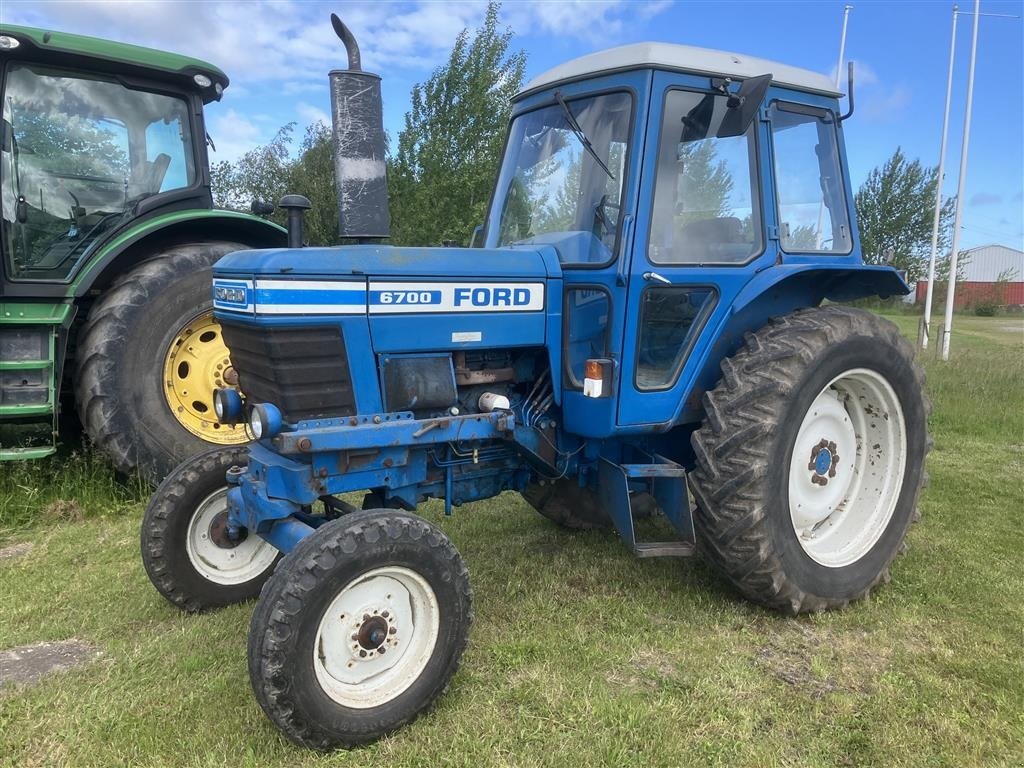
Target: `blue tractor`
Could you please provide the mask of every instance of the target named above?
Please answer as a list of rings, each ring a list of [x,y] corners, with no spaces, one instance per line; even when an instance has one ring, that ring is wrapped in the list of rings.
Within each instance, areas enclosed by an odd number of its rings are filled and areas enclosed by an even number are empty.
[[[332,248],[302,247],[302,198],[290,198],[290,248],[233,252],[214,265],[214,306],[241,388],[218,390],[214,406],[222,424],[248,424],[253,443],[199,454],[179,466],[153,495],[142,526],[142,558],[155,587],[174,604],[193,612],[258,597],[248,638],[249,671],[257,699],[271,720],[293,741],[319,750],[368,742],[411,721],[445,690],[466,647],[472,613],[467,567],[444,531],[413,513],[427,499],[444,499],[445,509],[508,492],[519,492],[540,514],[567,528],[612,527],[639,557],[703,555],[744,597],[789,614],[845,607],[885,581],[913,520],[925,475],[928,406],[911,347],[892,324],[867,312],[831,302],[908,292],[895,270],[862,263],[843,146],[840,95],[824,75],[750,57],[670,44],[633,44],[574,60],[537,77],[517,98],[489,212],[473,247],[404,248],[380,244],[388,227],[378,77],[361,71],[355,42],[339,22],[350,68],[331,73],[341,233],[360,242]],[[663,518],[667,541],[637,540],[640,517]],[[342,496],[364,493],[361,506]]]

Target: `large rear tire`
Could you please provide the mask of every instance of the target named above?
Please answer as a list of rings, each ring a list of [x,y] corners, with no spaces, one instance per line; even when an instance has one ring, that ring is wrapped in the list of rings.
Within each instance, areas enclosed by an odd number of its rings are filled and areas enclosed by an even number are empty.
[[[212,445],[235,445],[247,441],[244,426],[232,427],[217,423],[212,410],[212,388],[231,384],[227,351],[212,315],[211,265],[226,253],[249,247],[228,241],[177,245],[143,262],[117,280],[92,307],[80,333],[76,354],[75,392],[79,417],[91,441],[107,454],[118,470],[127,474],[136,468],[154,484],[169,474],[184,458]]]
[[[581,487],[577,481],[565,477],[557,480],[531,483],[522,492],[523,498],[538,512],[547,519],[564,528],[571,530],[586,530],[610,527],[612,523],[603,513],[596,493],[589,488]]]
[[[698,506],[695,519],[699,545],[710,563],[750,599],[790,614],[841,607],[862,598],[888,577],[892,561],[901,550],[910,524],[918,518],[917,501],[925,479],[924,462],[930,443],[926,427],[930,407],[923,393],[924,378],[911,346],[892,323],[867,312],[838,305],[799,311],[773,321],[747,337],[744,347],[722,363],[722,380],[704,399],[706,421],[691,439],[698,465],[689,482]]]

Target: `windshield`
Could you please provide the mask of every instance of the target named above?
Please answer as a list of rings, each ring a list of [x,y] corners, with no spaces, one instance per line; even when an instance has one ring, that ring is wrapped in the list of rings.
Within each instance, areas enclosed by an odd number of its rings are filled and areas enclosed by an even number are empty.
[[[17,279],[66,280],[100,236],[132,217],[136,204],[147,196],[195,184],[195,164],[186,100],[127,88],[116,81],[66,73],[28,65],[15,65],[9,68],[4,94],[0,173],[3,233],[10,277]]]
[[[620,208],[628,154],[632,101],[626,92],[566,100],[557,95],[555,104],[518,116],[513,122],[493,207],[498,212],[498,245],[530,243],[551,243],[557,250],[562,263],[604,264],[613,258],[621,216]]]

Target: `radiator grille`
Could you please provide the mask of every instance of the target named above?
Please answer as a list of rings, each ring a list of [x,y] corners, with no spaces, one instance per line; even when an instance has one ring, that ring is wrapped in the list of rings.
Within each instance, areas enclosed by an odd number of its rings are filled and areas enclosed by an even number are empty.
[[[355,407],[349,366],[343,338],[337,326],[265,328],[222,323],[223,337],[230,351],[231,362],[239,376],[239,388],[250,402],[269,402],[279,407],[287,421],[294,422],[305,419],[354,415]]]

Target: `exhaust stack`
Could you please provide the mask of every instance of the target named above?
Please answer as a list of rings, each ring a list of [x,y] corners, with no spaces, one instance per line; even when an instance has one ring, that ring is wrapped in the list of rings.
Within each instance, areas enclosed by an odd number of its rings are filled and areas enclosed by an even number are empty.
[[[333,12],[331,20],[334,30],[345,46],[348,58],[348,70],[334,70],[329,73],[329,85],[331,95],[335,177],[337,187],[340,237],[367,242],[389,237],[390,230],[385,161],[385,137],[382,114],[381,79],[378,75],[362,71],[359,48],[352,33]]]

